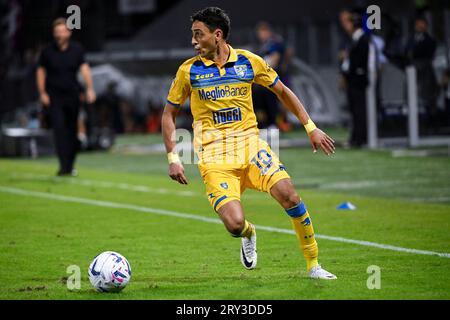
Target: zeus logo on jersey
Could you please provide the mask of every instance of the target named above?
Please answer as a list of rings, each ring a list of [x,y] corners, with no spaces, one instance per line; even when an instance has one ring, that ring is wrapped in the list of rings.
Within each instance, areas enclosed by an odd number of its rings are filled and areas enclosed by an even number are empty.
[[[232,108],[227,108],[212,112],[212,116],[214,121],[214,124],[226,124],[242,120],[242,113],[240,108],[238,107],[230,107]]]
[[[208,74],[196,75],[195,80],[207,79],[210,78],[214,77],[214,73],[210,73],[212,74]]]
[[[242,87],[232,88],[228,85],[222,88],[221,88],[217,86],[213,89],[209,90],[203,90],[205,89],[198,90],[198,92],[200,100],[210,100],[215,101],[218,99],[232,97],[242,96],[246,96],[248,92],[248,88],[246,87]]]

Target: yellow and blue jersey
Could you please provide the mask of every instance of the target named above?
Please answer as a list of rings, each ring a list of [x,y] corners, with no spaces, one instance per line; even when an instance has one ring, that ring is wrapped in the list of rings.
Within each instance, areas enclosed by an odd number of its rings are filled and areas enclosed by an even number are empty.
[[[169,104],[178,107],[184,104],[187,98],[190,98],[190,107],[194,120],[194,147],[199,160],[198,164],[200,173],[206,186],[206,193],[211,204],[216,211],[231,200],[240,200],[241,193],[247,188],[268,192],[273,185],[282,179],[289,177],[278,157],[270,148],[267,143],[259,138],[256,116],[254,112],[251,91],[253,82],[269,88],[275,85],[279,79],[277,73],[260,57],[248,51],[230,48],[230,54],[226,63],[221,67],[210,60],[204,59],[198,56],[185,61],[179,68],[171,87],[167,99]]]
[[[253,82],[269,88],[275,85],[279,78],[276,72],[260,57],[246,50],[234,49],[230,46],[230,54],[226,63],[222,66],[218,66],[214,61],[205,59],[199,56],[194,57],[184,62],[179,68],[172,84],[166,101],[172,105],[178,107],[184,104],[187,98],[190,98],[190,107],[194,121],[193,125],[196,138],[199,133],[195,126],[201,127],[202,135],[206,132],[216,132],[220,133],[227,132],[239,133],[244,136],[246,132],[258,133],[256,116],[253,107],[251,87]],[[207,137],[203,136],[201,143],[203,148],[214,140],[214,134]]]

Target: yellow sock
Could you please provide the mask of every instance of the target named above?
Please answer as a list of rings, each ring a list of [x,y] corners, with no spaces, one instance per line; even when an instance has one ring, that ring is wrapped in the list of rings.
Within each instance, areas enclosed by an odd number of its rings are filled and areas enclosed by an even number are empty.
[[[318,265],[318,246],[314,236],[314,231],[310,217],[308,212],[305,207],[302,201],[299,205],[293,208],[286,210],[290,216],[292,224],[299,242],[299,246],[305,258],[307,265],[307,271],[308,271],[315,266]]]
[[[242,237],[248,237],[246,238],[250,239],[254,232],[254,230],[253,225],[246,220],[245,219],[245,223],[244,228],[240,235]]]

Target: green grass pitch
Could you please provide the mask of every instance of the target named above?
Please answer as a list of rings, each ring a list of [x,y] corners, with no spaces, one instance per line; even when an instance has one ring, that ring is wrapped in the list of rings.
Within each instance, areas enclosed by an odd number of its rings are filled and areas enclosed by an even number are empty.
[[[338,276],[337,281],[315,281],[307,277],[304,260],[293,234],[258,230],[258,267],[248,272],[239,263],[240,240],[230,237],[221,224],[191,218],[157,213],[180,213],[217,219],[204,194],[204,187],[195,165],[186,165],[189,186],[178,185],[166,175],[167,166],[164,154],[126,154],[122,152],[95,152],[79,154],[77,167],[80,174],[78,178],[55,178],[56,160],[52,157],[35,160],[0,159],[0,257],[5,270],[0,275],[0,299],[450,299],[450,162],[448,157],[392,157],[389,151],[361,151],[337,149],[337,153],[329,158],[322,154],[312,154],[311,148],[281,149],[280,156],[309,210],[317,234],[392,246],[448,254],[443,256],[405,252],[318,237],[321,265]],[[121,252],[131,262],[132,280],[120,294],[103,294],[95,292],[88,280],[87,269],[94,256],[107,249]],[[255,225],[291,230],[290,222],[285,212],[267,195],[249,190],[241,197],[247,217]],[[74,264],[81,268],[81,290],[69,290],[66,285],[68,275],[66,268]],[[381,269],[381,288],[369,290],[367,268],[374,265]],[[160,141],[160,137],[121,138],[117,144],[135,142],[143,144]],[[336,211],[336,205],[348,200],[357,206],[357,211]]]

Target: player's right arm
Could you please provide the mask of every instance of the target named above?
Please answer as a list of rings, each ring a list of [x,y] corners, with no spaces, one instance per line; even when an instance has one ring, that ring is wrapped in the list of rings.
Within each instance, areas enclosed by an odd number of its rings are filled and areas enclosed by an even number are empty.
[[[37,69],[36,74],[36,78],[37,88],[39,93],[39,97],[40,101],[44,107],[48,107],[50,104],[50,99],[48,94],[46,91],[45,83],[46,79],[46,71],[44,67],[40,66]]]
[[[177,181],[181,184],[188,184],[187,178],[185,177],[184,168],[175,150],[176,144],[175,133],[176,135],[176,117],[180,109],[191,92],[191,88],[189,76],[189,65],[185,63],[180,66],[177,72],[176,76],[171,85],[162,117],[162,132],[169,164],[169,169],[168,174],[172,179]]]
[[[36,72],[36,82],[39,95],[39,99],[41,103],[44,107],[48,107],[50,104],[50,99],[48,94],[46,90],[46,82],[48,62],[49,62],[47,51],[45,48],[41,53],[38,62],[38,66]]]
[[[184,168],[178,156],[175,151],[176,141],[175,143],[176,121],[176,117],[180,107],[176,107],[169,103],[165,105],[164,111],[162,117],[162,130],[163,138],[168,157],[169,164],[169,168],[168,173],[172,179],[177,181],[181,184],[188,184],[187,179],[184,174]]]

